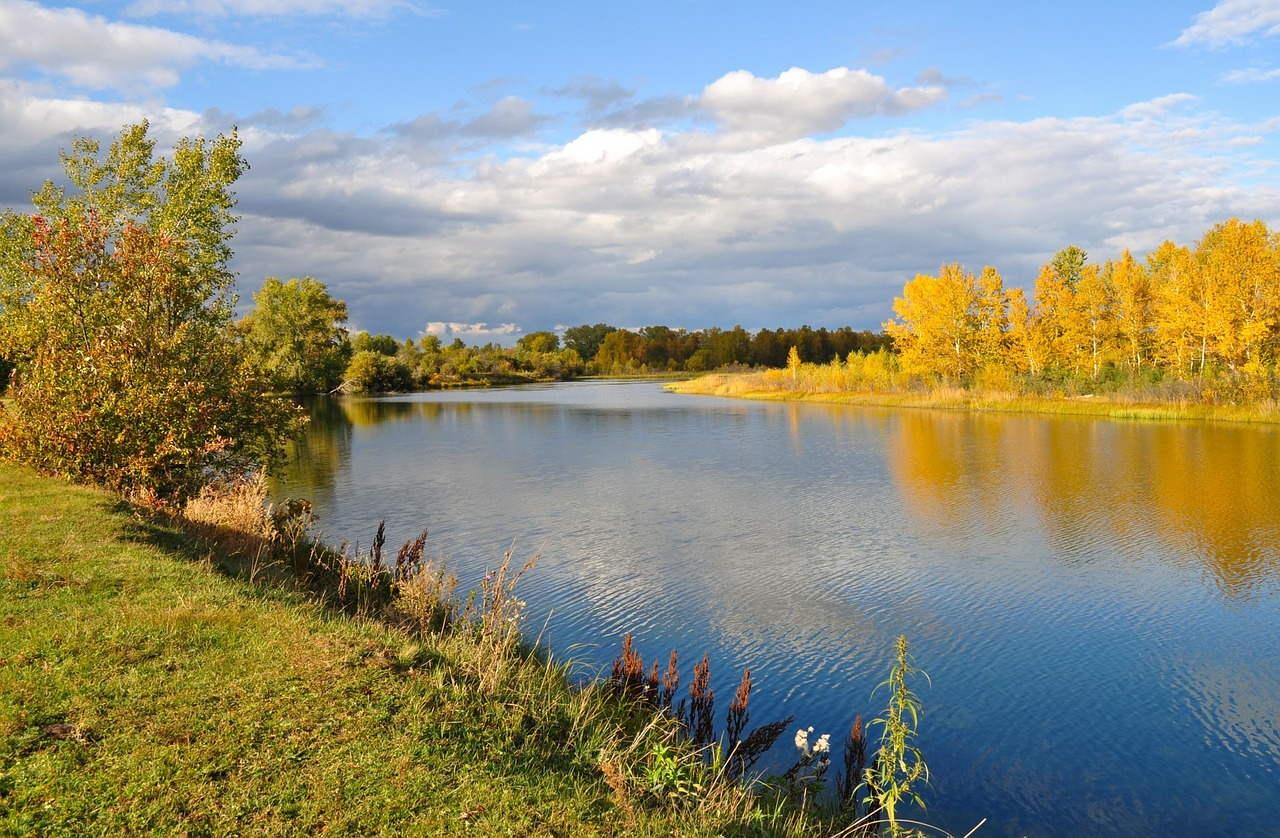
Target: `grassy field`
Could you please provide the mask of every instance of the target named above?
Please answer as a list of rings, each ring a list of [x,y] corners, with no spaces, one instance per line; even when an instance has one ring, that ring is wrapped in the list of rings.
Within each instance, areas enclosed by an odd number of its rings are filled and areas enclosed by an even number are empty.
[[[0,835],[327,835],[670,835],[803,833],[795,819],[767,819],[750,797],[724,788],[678,806],[645,805],[642,788],[644,719],[598,689],[571,690],[566,672],[529,654],[509,656],[496,673],[466,633],[441,632],[428,640],[326,607],[296,585],[251,583],[246,576],[271,577],[170,525],[139,514],[110,494],[35,476],[24,469],[0,462]]]
[[[1036,396],[989,389],[973,390],[956,387],[938,387],[926,390],[850,391],[806,386],[808,368],[822,371],[824,367],[805,364],[794,384],[785,370],[726,374],[713,374],[667,386],[674,392],[768,401],[795,401],[872,406],[961,410],[981,412],[1028,413],[1103,417],[1115,419],[1164,420],[1202,420],[1273,423],[1280,422],[1280,407],[1271,402],[1251,405],[1216,405],[1188,402],[1141,402],[1128,397],[1114,397],[1106,395]]]

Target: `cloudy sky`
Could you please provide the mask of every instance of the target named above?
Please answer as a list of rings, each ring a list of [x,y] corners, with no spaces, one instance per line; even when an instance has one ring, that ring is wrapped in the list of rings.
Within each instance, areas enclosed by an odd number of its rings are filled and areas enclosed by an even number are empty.
[[[1280,0],[1034,3],[659,0],[643,3],[391,0],[92,0],[76,3],[0,0],[0,205],[28,211],[30,191],[58,173],[58,153],[76,134],[108,139],[127,123],[148,118],[163,148],[180,136],[239,130],[251,170],[240,182],[235,266],[245,300],[267,277],[315,276],[349,304],[352,326],[408,338],[425,332],[510,343],[523,332],[603,321],[617,326],[879,328],[904,281],[948,262],[998,267],[1008,285],[1030,286],[1040,265],[1066,244],[1078,244],[1099,260],[1152,249],[1166,238],[1190,245],[1215,223],[1236,215],[1280,227]]]

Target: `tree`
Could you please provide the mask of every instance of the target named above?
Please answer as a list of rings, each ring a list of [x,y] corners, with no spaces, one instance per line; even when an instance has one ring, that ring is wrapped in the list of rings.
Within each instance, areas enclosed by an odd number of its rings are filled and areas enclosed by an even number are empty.
[[[943,266],[938,277],[921,274],[904,286],[902,297],[894,299],[893,309],[898,318],[883,324],[900,356],[903,371],[910,375],[938,375],[957,380],[973,374],[978,323],[976,313],[978,290],[974,276],[957,264]]]
[[[605,336],[593,360],[596,368],[603,373],[621,373],[634,369],[638,364],[636,356],[641,340],[638,334],[625,330],[615,329]]]
[[[1008,335],[1011,359],[1016,370],[1038,376],[1043,369],[1047,352],[1048,342],[1042,322],[1029,305],[1022,288],[1013,288],[1008,293],[1009,330]]]
[[[0,354],[14,363],[10,408],[0,414],[0,445],[6,454],[45,472],[181,500],[215,472],[236,470],[270,461],[299,422],[298,409],[267,395],[268,382],[245,362],[234,339],[231,319],[233,275],[228,269],[234,200],[230,187],[245,168],[237,135],[181,140],[171,160],[155,160],[147,123],[125,128],[104,157],[92,139],[78,139],[61,160],[75,194],[48,182],[33,198],[37,214],[5,213],[0,224]]]
[[[537,354],[558,352],[560,348],[560,337],[553,332],[549,331],[536,331],[523,336],[516,342],[517,349],[527,353]]]
[[[351,352],[346,329],[347,311],[345,303],[330,296],[324,284],[311,277],[282,281],[270,276],[254,296],[255,308],[241,323],[246,348],[251,359],[284,390],[302,393],[329,392],[339,385]]]
[[[412,378],[409,368],[397,358],[380,352],[365,349],[355,352],[344,373],[346,380],[356,392],[388,392],[405,391],[411,388]]]
[[[1206,309],[1209,345],[1218,359],[1231,369],[1255,376],[1259,376],[1275,357],[1277,322],[1280,318],[1280,268],[1271,245],[1270,232],[1262,221],[1247,223],[1233,218],[1214,226],[1205,235],[1195,250],[1195,257],[1213,304]]]
[[[979,366],[1004,364],[1006,356],[1005,349],[1009,324],[1007,295],[1004,290],[1002,278],[994,267],[986,266],[977,282],[978,293],[975,310],[976,322],[976,350]]]
[[[401,344],[395,337],[385,334],[371,335],[366,331],[359,331],[351,338],[351,347],[353,354],[365,351],[372,351],[390,357],[394,357],[398,355],[401,349]]]
[[[1114,292],[1113,303],[1117,331],[1124,346],[1127,361],[1135,370],[1140,369],[1149,358],[1154,325],[1152,289],[1149,271],[1133,259],[1130,251],[1125,249],[1116,263],[1108,262],[1104,271]]]
[[[1087,260],[1087,252],[1075,245],[1070,245],[1056,253],[1053,259],[1046,268],[1052,272],[1060,282],[1064,284],[1070,290],[1074,291],[1082,277]]]
[[[583,360],[590,361],[595,358],[606,336],[617,329],[602,323],[591,325],[584,324],[580,326],[566,329],[564,333],[564,347],[574,349]]]

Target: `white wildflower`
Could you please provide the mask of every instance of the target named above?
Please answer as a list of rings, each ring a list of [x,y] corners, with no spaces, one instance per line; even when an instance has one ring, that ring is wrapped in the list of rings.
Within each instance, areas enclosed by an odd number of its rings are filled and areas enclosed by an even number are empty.
[[[810,756],[810,751],[808,741],[808,733],[812,731],[812,726],[807,731],[802,728],[797,730],[794,741],[796,750],[801,754],[805,756]]]
[[[830,734],[823,734],[813,746],[813,752],[817,754],[829,754],[830,750]]]

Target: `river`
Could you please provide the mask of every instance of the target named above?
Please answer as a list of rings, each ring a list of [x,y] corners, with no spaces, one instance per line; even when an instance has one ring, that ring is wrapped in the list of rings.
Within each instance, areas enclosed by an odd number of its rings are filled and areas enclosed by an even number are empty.
[[[1275,834],[1280,825],[1280,427],[1160,423],[750,402],[671,394],[652,382],[580,382],[554,385],[313,402],[312,423],[277,494],[313,499],[324,540],[368,543],[383,518],[391,548],[429,527],[428,557],[446,560],[469,588],[514,545],[517,560],[542,553],[518,592],[529,604],[526,632],[588,671],[607,670],[628,630],[647,661],[680,649],[686,684],[694,660],[709,652],[720,721],[744,666],[753,671],[752,726],[794,713],[797,724],[842,740],[857,712],[870,719],[884,708],[884,694],[871,692],[887,675],[896,636],[904,634],[928,679],[914,684],[923,704],[918,742],[933,775],[925,819],[958,835],[987,818],[978,836]],[[785,768],[789,734],[771,757]]]

